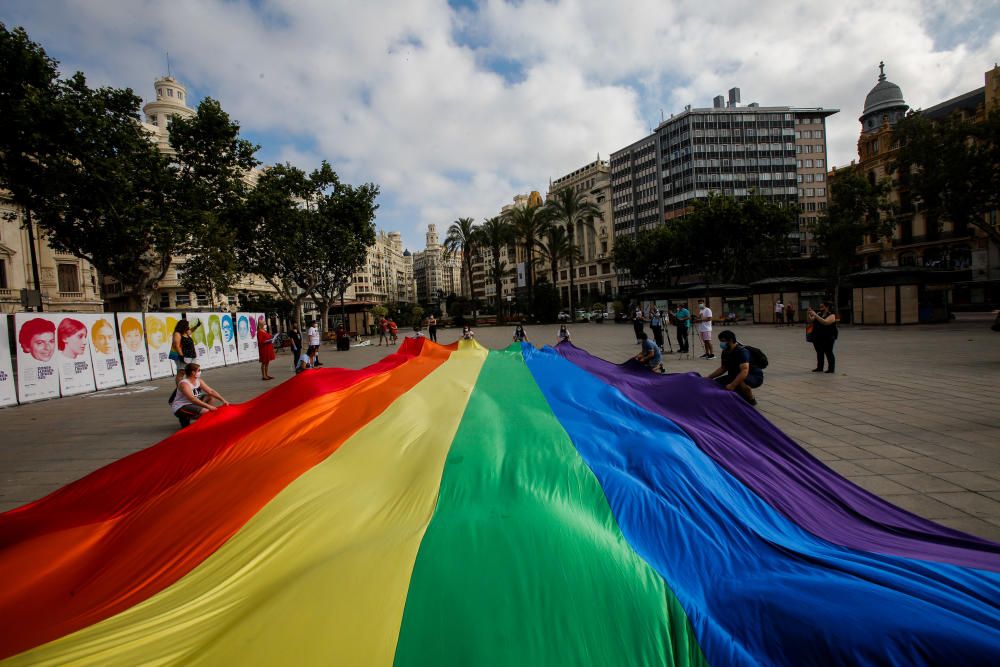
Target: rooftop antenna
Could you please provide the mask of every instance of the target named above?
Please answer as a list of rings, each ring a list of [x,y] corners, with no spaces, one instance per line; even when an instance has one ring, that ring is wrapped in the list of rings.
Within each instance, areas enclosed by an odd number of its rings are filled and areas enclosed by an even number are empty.
[[[166,60],[168,73],[168,77],[172,76],[171,71],[171,67],[170,63],[169,52],[166,52]]]
[[[663,123],[665,119],[664,116],[664,112],[662,108],[660,108],[661,124]]]

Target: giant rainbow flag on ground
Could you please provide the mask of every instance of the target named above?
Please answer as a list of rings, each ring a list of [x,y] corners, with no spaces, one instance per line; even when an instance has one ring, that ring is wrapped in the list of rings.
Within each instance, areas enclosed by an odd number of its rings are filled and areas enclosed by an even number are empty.
[[[158,444],[108,466],[34,503],[0,515],[0,656],[13,664],[56,664],[623,665],[1000,664],[1000,546],[920,519],[848,483],[817,462],[737,397],[694,375],[656,376],[631,364],[614,366],[568,344],[537,350],[525,344],[490,352],[470,340],[447,347],[409,339],[399,352],[365,369],[311,371],[252,401],[220,411]]]

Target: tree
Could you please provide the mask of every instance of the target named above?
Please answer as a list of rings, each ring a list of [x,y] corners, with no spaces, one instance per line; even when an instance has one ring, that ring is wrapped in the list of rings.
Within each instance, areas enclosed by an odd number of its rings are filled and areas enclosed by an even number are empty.
[[[890,207],[887,198],[890,186],[887,179],[873,185],[856,167],[848,167],[838,171],[830,183],[830,198],[826,213],[820,217],[813,231],[819,252],[828,259],[829,278],[835,287],[835,294],[839,295],[841,279],[849,272],[856,258],[857,248],[867,234],[882,237],[891,235],[894,225],[891,216],[882,215]]]
[[[352,281],[353,276],[366,261],[368,250],[375,243],[376,235],[374,221],[378,205],[374,202],[379,193],[379,187],[370,182],[356,187],[339,181],[328,163],[324,161],[321,170],[328,182],[333,182],[332,190],[317,202],[313,227],[314,241],[318,246],[318,277],[312,293],[321,309],[325,329],[330,307],[338,297],[343,305],[343,294]]]
[[[989,224],[985,214],[1000,207],[1000,111],[993,110],[980,124],[957,113],[937,122],[918,112],[909,114],[894,127],[894,137],[900,145],[892,169],[899,171],[901,184],[905,185],[927,214],[929,226],[940,225],[942,220],[950,220],[957,230],[970,226],[978,228],[994,243],[1000,244],[1000,230]]]
[[[640,232],[635,238],[624,236],[616,240],[613,256],[616,266],[627,270],[632,277],[648,288],[661,288],[673,285],[678,276],[676,270],[686,252],[681,234],[676,226],[660,226]]]
[[[449,227],[444,244],[446,253],[452,255],[461,253],[463,271],[465,272],[470,292],[470,298],[474,297],[473,290],[473,282],[472,265],[476,247],[477,226],[473,218],[463,218],[458,219]]]
[[[502,215],[509,225],[515,240],[523,248],[525,256],[525,280],[529,302],[533,300],[534,278],[535,250],[546,227],[548,216],[548,211],[544,206],[528,204],[524,206],[515,206]]]
[[[578,260],[581,256],[580,252],[571,246],[565,226],[550,224],[546,226],[543,241],[539,244],[540,256],[540,261],[549,265],[552,286],[558,286],[558,267],[560,262],[570,261],[570,255],[575,253]]]
[[[600,208],[593,203],[588,201],[584,193],[575,191],[568,187],[557,191],[545,204],[546,212],[553,224],[561,223],[565,228],[569,244],[572,248],[576,248],[574,237],[577,225],[593,228],[593,220],[604,218]],[[575,322],[575,253],[571,253],[569,257],[569,301],[568,305],[571,318]]]
[[[797,220],[797,207],[783,206],[756,196],[740,200],[712,193],[707,199],[695,201],[692,211],[678,222],[677,229],[681,246],[695,268],[702,271],[707,280],[724,282],[747,283],[761,276],[769,265],[788,256],[788,236]]]
[[[502,256],[502,250],[510,244],[514,237],[512,227],[503,217],[497,216],[485,220],[478,230],[478,246],[489,250],[491,259],[490,274],[494,282],[496,305],[497,322],[501,324],[502,302],[502,280],[504,273],[504,262]]]

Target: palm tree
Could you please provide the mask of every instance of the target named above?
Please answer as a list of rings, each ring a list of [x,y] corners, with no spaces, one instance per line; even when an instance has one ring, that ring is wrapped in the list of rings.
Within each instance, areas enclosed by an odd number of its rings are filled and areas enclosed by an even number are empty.
[[[546,223],[548,213],[542,205],[528,205],[515,207],[502,214],[509,223],[513,231],[514,238],[525,251],[525,279],[528,292],[529,302],[533,301],[535,249],[539,242]]]
[[[551,279],[553,287],[557,289],[558,266],[561,261],[568,261],[571,253],[571,248],[565,227],[561,225],[547,225],[545,237],[539,247],[540,251],[540,265],[548,264],[551,272]],[[578,259],[580,254],[576,252]]]
[[[565,228],[570,246],[576,250],[576,244],[574,239],[576,225],[582,225],[593,229],[593,222],[594,218],[603,219],[603,215],[599,207],[593,203],[586,200],[585,194],[566,187],[555,192],[544,205],[553,223],[560,224]],[[574,302],[575,290],[575,268],[574,263],[576,251],[569,254],[569,311],[571,318],[575,322],[575,306]]]
[[[447,253],[453,255],[458,252],[462,252],[462,265],[466,275],[470,291],[470,302],[474,299],[472,268],[473,256],[476,251],[476,237],[479,229],[472,218],[459,218],[449,228],[443,245]]]
[[[513,238],[513,233],[510,224],[503,218],[498,216],[484,220],[483,224],[477,229],[478,241],[479,246],[490,251],[492,262],[491,275],[494,281],[496,300],[497,323],[501,323],[502,301],[502,278],[504,274],[504,268],[501,254],[504,247],[508,246]]]

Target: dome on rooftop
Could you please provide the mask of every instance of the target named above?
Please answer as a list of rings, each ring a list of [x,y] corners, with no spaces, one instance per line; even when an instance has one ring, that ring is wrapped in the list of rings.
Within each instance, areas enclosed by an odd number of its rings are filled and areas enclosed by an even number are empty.
[[[884,64],[880,63],[880,74],[877,83],[868,94],[865,101],[863,116],[890,109],[907,106],[900,88],[897,84],[887,80],[884,71]]]

